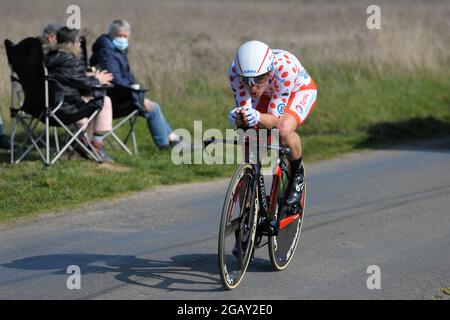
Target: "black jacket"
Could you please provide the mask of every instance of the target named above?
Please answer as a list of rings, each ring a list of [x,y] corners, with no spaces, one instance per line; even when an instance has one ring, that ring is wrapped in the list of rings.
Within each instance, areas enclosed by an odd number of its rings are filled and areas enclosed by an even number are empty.
[[[77,58],[72,54],[65,51],[60,50],[58,51],[52,51],[45,57],[45,63],[50,77],[55,79],[60,84],[55,89],[55,100],[60,101],[63,97],[65,105],[69,104],[77,106],[85,103],[81,96],[89,96],[94,95],[95,91],[92,87],[100,85],[99,81],[93,76],[86,76],[86,65],[82,60]]]

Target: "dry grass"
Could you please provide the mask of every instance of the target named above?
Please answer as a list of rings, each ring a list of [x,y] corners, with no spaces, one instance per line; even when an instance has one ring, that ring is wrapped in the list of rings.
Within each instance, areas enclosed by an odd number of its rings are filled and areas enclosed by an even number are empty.
[[[306,67],[340,63],[365,65],[382,72],[387,66],[409,70],[425,69],[434,71],[450,63],[450,1],[377,1],[382,10],[382,31],[371,31],[366,28],[366,7],[374,1],[272,1],[250,0],[228,1],[186,0],[160,1],[128,0],[77,1],[81,8],[83,32],[91,43],[100,34],[105,32],[112,19],[125,18],[131,22],[133,27],[131,56],[132,65],[140,80],[152,86],[157,95],[183,90],[185,81],[193,74],[200,72],[211,74],[211,79],[225,82],[224,73],[236,47],[244,40],[254,38],[263,40],[273,47],[285,48],[299,56]],[[38,34],[46,23],[53,21],[65,22],[67,15],[65,11],[68,5],[73,4],[73,0],[18,0],[12,1],[0,0],[0,16],[2,23],[0,39],[8,38],[17,41],[27,36]],[[0,56],[0,97],[6,97],[9,89],[6,60],[3,47]]]
[[[382,9],[382,31],[371,31],[366,28],[368,0],[311,0],[307,1],[221,0],[0,0],[0,41],[7,37],[16,42],[29,35],[37,35],[48,22],[65,22],[67,6],[76,2],[81,6],[83,31],[90,43],[107,29],[112,19],[123,18],[129,20],[133,27],[130,55],[132,66],[140,80],[152,87],[151,97],[161,102],[165,114],[174,128],[192,128],[194,120],[204,120],[205,128],[226,128],[226,112],[233,102],[227,82],[226,70],[238,45],[246,39],[259,38],[274,47],[287,49],[297,55],[319,84],[319,102],[307,125],[301,128],[306,161],[326,158],[339,154],[384,143],[391,144],[405,139],[429,137],[450,133],[450,94],[448,88],[450,84],[450,0],[434,1],[425,0],[375,1]],[[140,190],[159,185],[203,180],[231,175],[233,166],[177,166],[172,163],[167,152],[159,152],[149,137],[145,122],[140,120],[137,128],[140,156],[135,157],[113,152],[118,169],[100,167],[89,161],[62,161],[46,171],[37,161],[26,161],[18,166],[7,166],[8,155],[0,151],[0,221],[76,204]],[[0,47],[0,111],[8,124],[6,105],[9,88],[8,71],[4,51]]]

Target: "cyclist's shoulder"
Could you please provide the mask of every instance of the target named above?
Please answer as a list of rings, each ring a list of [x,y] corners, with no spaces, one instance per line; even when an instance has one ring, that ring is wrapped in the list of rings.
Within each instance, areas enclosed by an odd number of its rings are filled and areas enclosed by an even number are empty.
[[[237,68],[236,68],[234,60],[230,63],[230,64],[228,68],[228,74],[231,76],[237,76]]]
[[[287,75],[295,77],[303,67],[299,61],[294,55],[289,52],[285,50],[275,49],[274,52],[274,66],[275,74],[280,75],[284,74],[283,78],[287,76]]]
[[[274,61],[288,62],[293,63],[299,63],[299,59],[292,53],[286,50],[280,49],[273,49],[272,51],[274,55]]]
[[[297,57],[293,54],[286,50],[277,49],[273,49],[274,55],[274,74],[275,78],[281,82],[283,82],[283,79],[290,83],[298,78],[308,78],[307,73],[305,69]]]

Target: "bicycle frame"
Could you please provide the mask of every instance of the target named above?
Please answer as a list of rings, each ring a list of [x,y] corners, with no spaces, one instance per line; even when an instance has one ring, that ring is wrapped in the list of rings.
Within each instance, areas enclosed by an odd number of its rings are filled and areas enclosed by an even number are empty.
[[[258,155],[258,159],[256,167],[256,179],[258,182],[258,188],[259,202],[261,206],[260,216],[267,218],[269,214],[274,214],[276,210],[277,200],[278,200],[277,196],[282,178],[283,172],[286,168],[281,167],[285,164],[281,160],[283,150],[284,146],[279,149],[279,155],[277,160],[277,164],[273,176],[270,195],[267,197],[265,185],[264,175],[261,174],[261,164],[259,160],[259,152]],[[276,216],[279,223],[279,230],[282,230],[295,221],[301,216],[298,212],[297,214],[289,216],[281,220],[280,219],[280,215]],[[288,152],[284,151],[284,154],[289,154],[290,150]],[[268,145],[267,148],[273,147],[272,145]]]
[[[252,149],[249,148],[250,144],[250,137],[246,136],[244,141],[236,140],[231,140],[217,139],[213,137],[204,141],[205,148],[212,143],[221,143],[239,145],[244,145],[245,162],[250,163],[254,163],[256,171],[255,181],[257,181],[258,203],[260,203],[260,212],[259,216],[262,217],[267,218],[269,214],[274,214],[276,210],[278,192],[283,173],[284,168],[284,164],[281,160],[282,156],[290,154],[290,149],[287,147],[279,145],[274,145],[270,143],[264,146],[260,146],[257,138],[257,151],[255,155]],[[258,152],[260,147],[265,147],[274,150],[278,150],[278,156],[277,163],[273,177],[271,188],[270,196],[267,198],[264,175],[261,174],[261,169],[262,167]],[[300,214],[298,213],[280,220],[280,215],[276,216],[279,223],[279,231],[285,228],[290,224],[299,219]],[[269,236],[272,235],[264,232],[261,234]],[[250,154],[248,150],[252,150]]]

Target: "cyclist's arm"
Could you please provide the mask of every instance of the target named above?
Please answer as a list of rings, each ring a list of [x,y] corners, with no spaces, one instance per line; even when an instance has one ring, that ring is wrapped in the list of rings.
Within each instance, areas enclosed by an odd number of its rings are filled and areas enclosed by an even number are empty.
[[[277,126],[278,121],[279,117],[275,115],[269,114],[259,113],[260,117],[258,124],[259,129],[260,128],[271,129]],[[240,110],[241,117],[237,117],[236,123],[238,127],[248,127],[249,125],[248,121],[246,118],[244,109]]]
[[[260,119],[258,125],[260,128],[271,129],[275,127],[277,127],[277,122],[278,124],[279,117],[276,116],[272,114],[266,114],[260,113]]]

